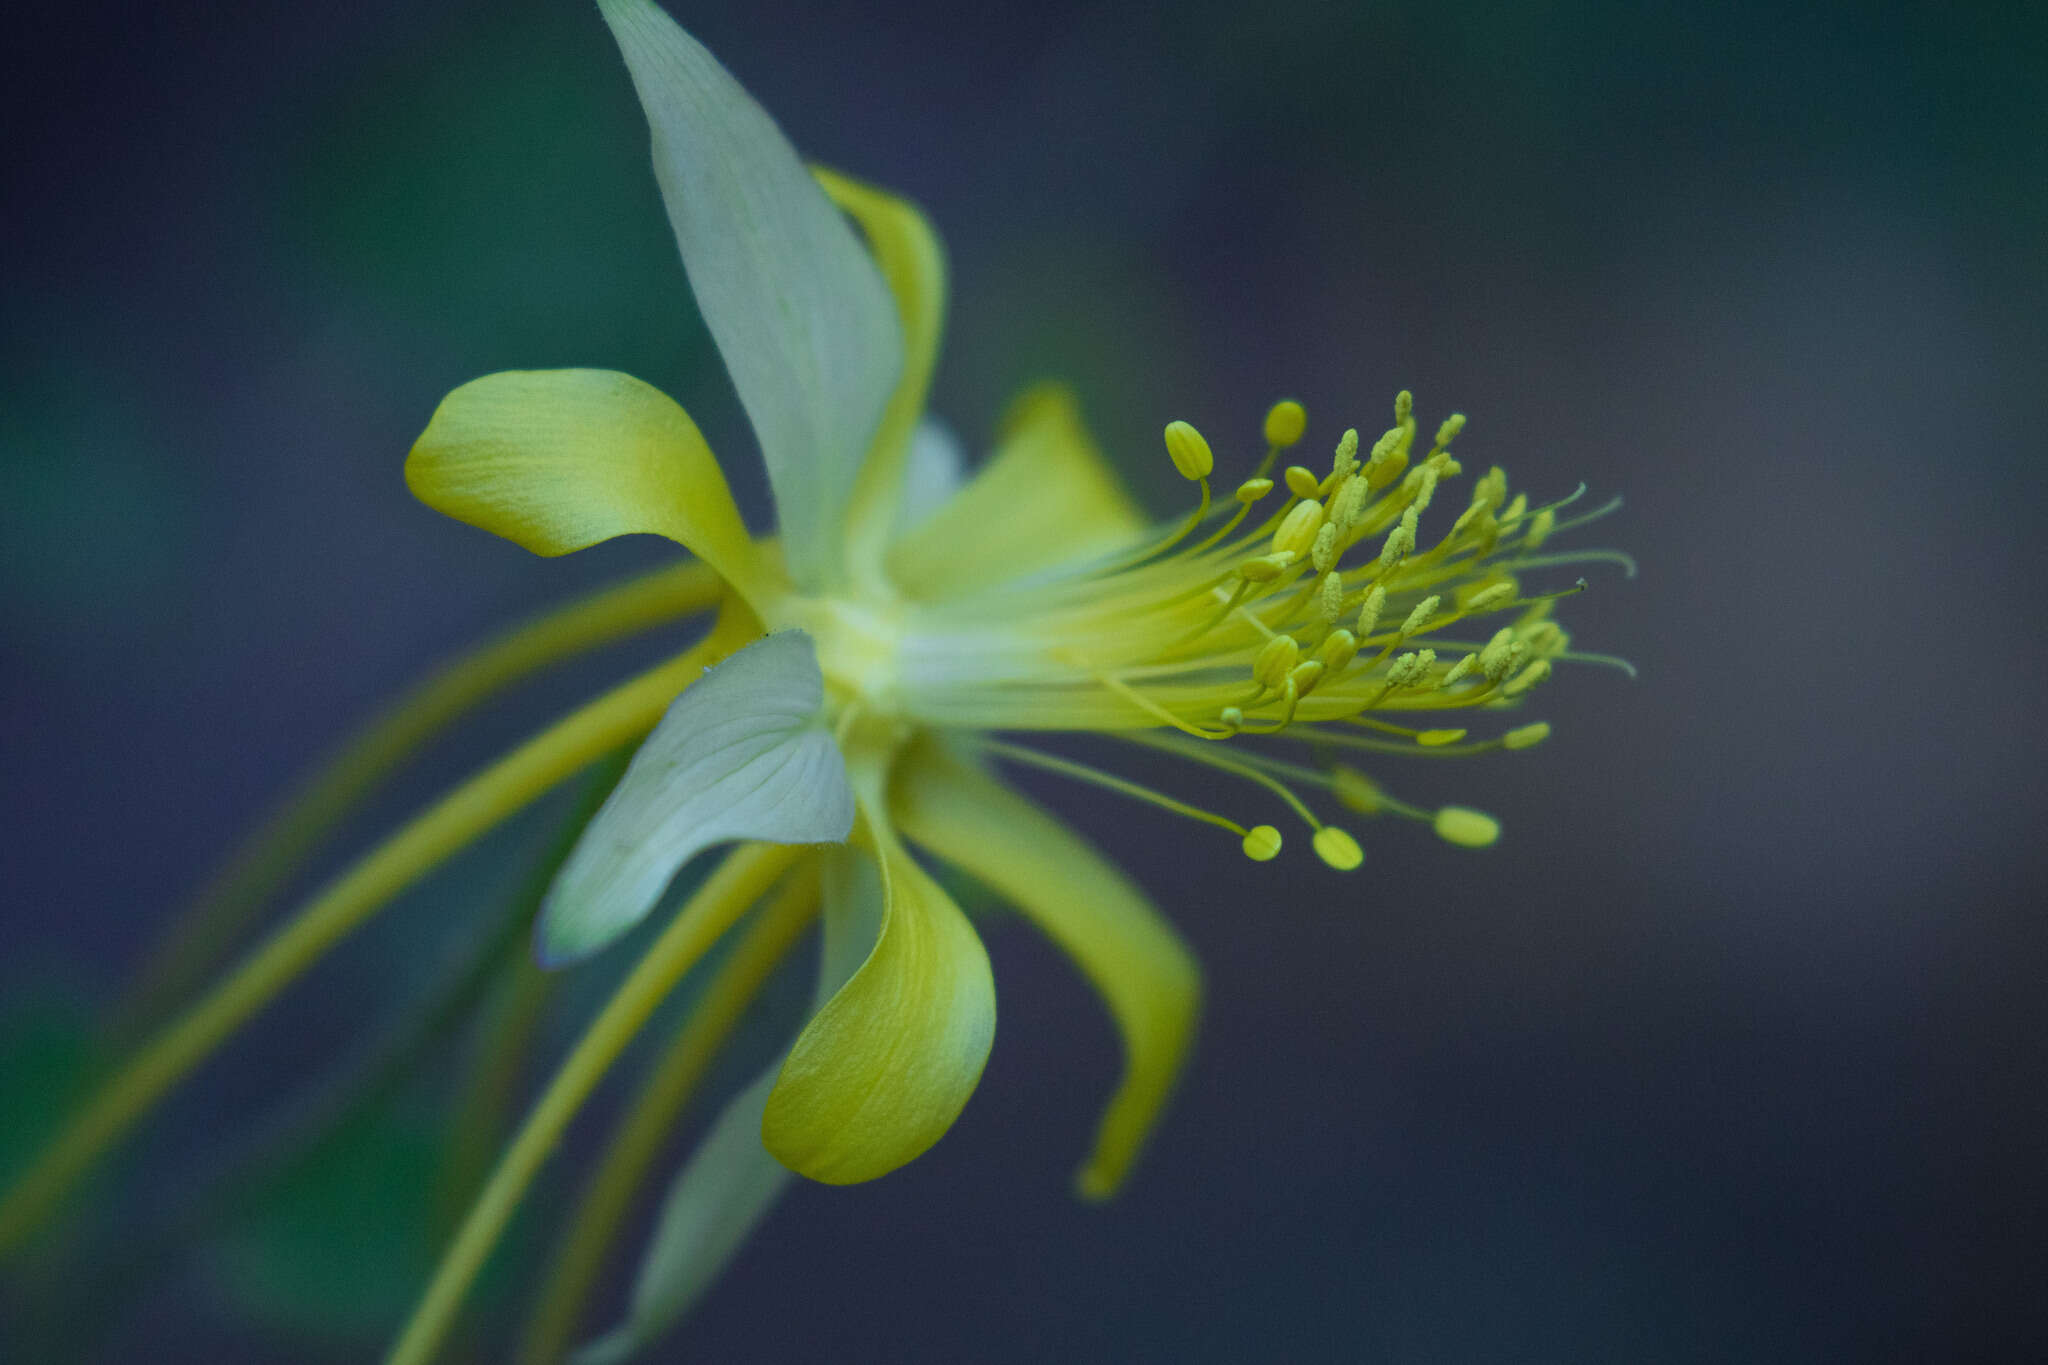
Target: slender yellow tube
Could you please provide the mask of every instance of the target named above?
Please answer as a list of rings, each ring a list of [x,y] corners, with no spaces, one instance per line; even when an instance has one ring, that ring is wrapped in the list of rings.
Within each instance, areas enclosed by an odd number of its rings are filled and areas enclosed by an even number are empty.
[[[604,1267],[620,1227],[652,1167],[674,1133],[678,1117],[741,1015],[817,913],[819,891],[815,860],[797,869],[775,899],[765,905],[708,985],[689,1018],[657,1060],[587,1183],[545,1275],[539,1302],[527,1320],[517,1358],[521,1365],[554,1365],[567,1351],[590,1291]]]
[[[746,844],[728,856],[652,944],[570,1053],[513,1139],[441,1261],[430,1284],[387,1359],[387,1365],[427,1365],[454,1321],[462,1300],[536,1173],[585,1099],[677,981],[793,861],[812,852],[803,846]]]
[[[298,786],[209,879],[155,949],[130,992],[120,1033],[130,1037],[155,1023],[199,986],[306,856],[373,786],[409,753],[490,695],[550,664],[706,608],[716,601],[722,582],[708,566],[693,560],[618,584],[520,625],[440,668],[373,717]]]
[[[649,730],[680,691],[759,629],[748,613],[723,616],[707,637],[682,655],[612,690],[551,727],[467,781],[348,869],[248,956],[229,976],[156,1037],[101,1089],[0,1203],[0,1255],[10,1250],[42,1222],[81,1174],[175,1083],[334,944],[421,875],[579,769]]]

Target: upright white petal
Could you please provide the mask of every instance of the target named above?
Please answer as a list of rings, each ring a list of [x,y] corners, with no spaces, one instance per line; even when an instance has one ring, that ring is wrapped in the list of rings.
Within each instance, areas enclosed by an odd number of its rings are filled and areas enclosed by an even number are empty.
[[[903,365],[903,341],[896,310],[879,271],[858,238],[769,116],[705,49],[648,0],[599,0],[626,61],[651,127],[655,170],[695,296],[757,434],[776,498],[783,546],[797,585],[814,590],[837,579],[843,514],[851,487]]]
[[[715,843],[741,838],[791,844],[844,841],[851,829],[855,807],[843,759],[823,720],[823,684],[812,640],[803,631],[785,631],[757,641],[717,665],[678,697],[636,754],[622,779],[582,837],[547,895],[536,929],[536,951],[543,965],[553,966],[585,956],[624,934],[651,910],[677,872],[692,856]]]

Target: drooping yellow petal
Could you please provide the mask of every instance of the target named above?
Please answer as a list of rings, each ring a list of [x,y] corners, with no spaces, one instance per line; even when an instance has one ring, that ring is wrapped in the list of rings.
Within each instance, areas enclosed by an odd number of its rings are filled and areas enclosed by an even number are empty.
[[[956,757],[935,740],[923,739],[900,762],[892,791],[893,813],[907,837],[972,874],[1011,901],[1073,957],[1106,1001],[1126,1048],[1124,1075],[1101,1120],[1094,1149],[1076,1176],[1077,1190],[1085,1198],[1106,1198],[1119,1187],[1173,1087],[1192,1038],[1201,996],[1199,967],[1176,933],[1128,879],[1086,842],[1036,805]]]
[[[732,499],[724,475],[693,421],[675,401],[638,379],[611,370],[570,370],[497,372],[462,385],[445,397],[407,458],[404,475],[415,496],[435,509],[548,557],[565,554],[623,534],[650,533],[667,536],[703,558],[758,609],[763,592],[772,587]]]
[[[791,1169],[826,1184],[851,1184],[882,1176],[922,1154],[951,1127],[978,1082],[992,1043],[995,1019],[994,988],[987,955],[971,925],[947,893],[903,850],[881,813],[864,801],[862,817],[881,865],[885,907],[880,935],[860,970],[817,1013],[793,1045],[764,1110],[760,1137],[770,1152]]]
[[[1127,543],[1149,524],[1122,487],[1082,422],[1074,395],[1065,386],[1046,384],[1027,390],[1012,406],[1003,423],[995,455],[952,501],[891,547],[887,560],[890,577],[910,596],[932,600],[984,587],[1069,560],[1082,559]]]
[[[859,224],[894,300],[904,340],[904,366],[853,490],[848,512],[847,551],[853,565],[879,566],[893,524],[913,432],[924,410],[941,337],[947,289],[947,270],[942,245],[923,214],[909,201],[825,168],[813,165],[812,172],[834,202]]]

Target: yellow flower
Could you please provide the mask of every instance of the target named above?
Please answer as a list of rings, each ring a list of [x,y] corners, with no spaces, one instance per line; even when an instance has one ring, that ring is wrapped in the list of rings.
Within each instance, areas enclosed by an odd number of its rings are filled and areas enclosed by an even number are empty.
[[[663,931],[566,1063],[485,1190],[392,1358],[426,1360],[541,1160],[592,1086],[673,983],[743,918],[753,935],[723,970],[740,1002],[814,917],[825,936],[816,1010],[781,1062],[733,1100],[672,1188],[624,1324],[578,1359],[624,1359],[684,1310],[793,1172],[830,1184],[870,1180],[911,1161],[947,1131],[976,1087],[994,1035],[995,988],[977,932],[912,850],[963,870],[1004,896],[1068,952],[1102,995],[1122,1037],[1126,1067],[1076,1181],[1085,1198],[1119,1187],[1174,1085],[1198,1011],[1200,971],[1171,926],[1093,845],[997,778],[996,763],[1028,764],[1150,802],[1228,832],[1251,859],[1273,860],[1287,843],[1279,827],[1244,814],[1255,801],[1286,809],[1324,865],[1348,873],[1365,857],[1352,833],[1320,819],[1304,790],[1360,815],[1406,815],[1462,847],[1491,845],[1500,827],[1481,811],[1410,807],[1335,757],[1352,751],[1445,754],[1530,747],[1548,731],[1538,723],[1477,739],[1439,713],[1512,711],[1569,648],[1546,594],[1526,591],[1519,574],[1570,559],[1539,554],[1565,503],[1534,507],[1493,468],[1451,507],[1458,415],[1423,443],[1408,394],[1370,446],[1347,429],[1326,462],[1274,466],[1306,436],[1305,410],[1286,400],[1263,415],[1263,459],[1212,506],[1212,444],[1186,421],[1164,427],[1165,455],[1198,492],[1195,511],[1155,530],[1120,489],[1063,389],[1038,388],[1016,402],[987,464],[964,482],[949,436],[923,417],[945,306],[944,256],[924,218],[896,196],[802,163],[773,123],[704,49],[646,0],[600,0],[650,120],[655,168],[693,290],[756,434],[776,499],[778,535],[751,537],[698,427],[675,402],[634,377],[594,369],[491,374],[454,390],[439,407],[405,463],[408,484],[427,505],[547,556],[636,532],[670,538],[705,566],[635,585],[555,622],[535,658],[605,637],[630,597],[632,627],[702,609],[716,618],[699,645],[582,710],[478,776],[353,869],[141,1055],[0,1214],[0,1240],[12,1235],[160,1092],[311,960],[427,867],[613,746],[647,735],[555,881],[535,925],[539,958],[554,967],[597,953],[651,913],[682,866],[714,845],[739,844]],[[1035,746],[1033,733],[1087,733],[1170,753],[1240,793],[1184,801]]]

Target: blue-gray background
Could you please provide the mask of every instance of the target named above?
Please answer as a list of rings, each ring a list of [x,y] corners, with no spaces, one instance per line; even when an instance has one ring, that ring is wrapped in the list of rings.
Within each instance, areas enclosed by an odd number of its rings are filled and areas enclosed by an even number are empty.
[[[815,156],[911,194],[947,235],[955,284],[936,407],[975,440],[1022,381],[1067,376],[1139,494],[1164,514],[1184,496],[1158,452],[1163,421],[1193,419],[1235,468],[1274,396],[1305,399],[1319,438],[1383,423],[1393,389],[1412,386],[1425,419],[1468,412],[1467,458],[1545,496],[1584,482],[1629,503],[1590,534],[1641,559],[1564,607],[1580,641],[1634,659],[1642,678],[1569,670],[1537,699],[1558,734],[1532,754],[1377,769],[1397,792],[1498,811],[1507,834],[1483,855],[1443,847],[1417,826],[1366,825],[1367,868],[1347,880],[1298,857],[1256,868],[1194,826],[1040,782],[1168,906],[1209,969],[1207,1023],[1183,1091],[1124,1199],[1092,1210],[1065,1193],[1117,1059],[1104,1014],[1065,961],[1014,921],[990,927],[1003,1015],[987,1078],[953,1134],[915,1166],[870,1187],[798,1190],[744,1254],[681,1340],[701,1359],[2038,1359],[2048,1352],[2044,1259],[2042,540],[2048,285],[2048,37],[2024,6],[1297,4],[692,7],[679,13]],[[6,132],[0,331],[0,904],[11,998],[109,999],[181,897],[300,768],[431,661],[527,611],[661,557],[647,544],[540,562],[415,506],[398,476],[404,451],[446,389],[499,367],[616,365],[675,392],[729,457],[752,515],[767,514],[744,426],[690,302],[653,186],[629,82],[584,4],[375,4],[65,9],[14,22],[0,87]],[[528,823],[465,860],[344,953],[146,1132],[125,1178],[160,1183],[387,1013],[546,836]],[[269,1319],[210,1244],[108,1310],[108,1359],[361,1358],[396,1311],[310,1343]],[[533,685],[426,756],[350,835],[355,845],[645,651]],[[344,1255],[333,1297],[382,1303],[352,1283]]]

